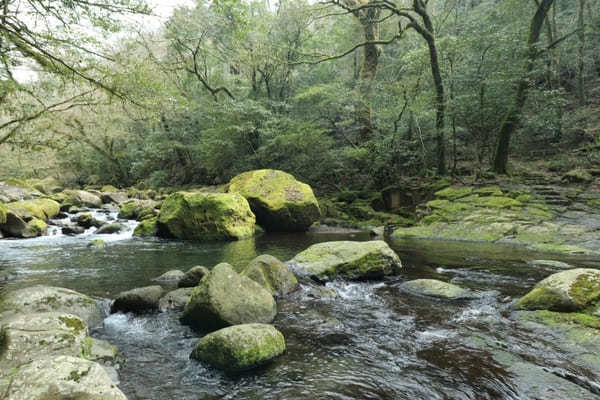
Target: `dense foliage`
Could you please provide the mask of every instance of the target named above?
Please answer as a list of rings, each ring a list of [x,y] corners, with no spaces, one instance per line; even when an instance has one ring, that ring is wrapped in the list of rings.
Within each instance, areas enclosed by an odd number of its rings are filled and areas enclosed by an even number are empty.
[[[240,171],[258,168],[281,168],[320,188],[384,187],[407,175],[460,174],[485,174],[492,164],[499,133],[523,88],[526,95],[511,142],[509,160],[561,154],[550,167],[558,170],[573,166],[566,154],[576,150],[582,163],[597,164],[596,146],[600,144],[600,2],[596,0],[567,1],[417,0],[389,2],[337,0],[315,3],[302,0],[282,0],[275,4],[251,0],[197,0],[193,6],[178,8],[159,30],[124,33],[108,55],[95,28],[105,32],[128,26],[127,14],[147,12],[144,5],[122,0],[114,0],[96,11],[77,1],[56,2],[56,9],[35,7],[38,2],[27,2],[49,26],[63,26],[62,30],[28,28],[35,46],[24,50],[9,23],[2,24],[0,152],[5,160],[0,175],[53,174],[73,183],[141,184],[151,186],[224,183]],[[14,77],[15,67],[24,63],[42,68],[36,79],[21,80]],[[538,39],[531,42],[531,29],[543,3],[546,7]],[[21,2],[3,0],[9,11],[5,19],[26,23],[29,19],[11,11]],[[89,36],[79,37],[66,27],[77,22],[90,27]]]

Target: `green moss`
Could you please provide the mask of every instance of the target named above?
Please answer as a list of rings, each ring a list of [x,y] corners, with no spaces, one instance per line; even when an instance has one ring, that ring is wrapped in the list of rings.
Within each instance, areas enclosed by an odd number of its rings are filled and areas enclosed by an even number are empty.
[[[2,224],[6,223],[6,208],[3,203],[0,203],[0,224]]]
[[[25,217],[29,216],[44,220],[56,216],[60,211],[60,206],[57,202],[50,199],[36,199],[32,200],[27,200],[9,203],[5,205],[7,209],[18,215]]]
[[[522,207],[522,203],[516,200],[509,197],[499,196],[492,196],[486,197],[481,198],[477,203],[478,206],[483,207],[495,208],[500,209],[514,207]]]
[[[538,321],[550,326],[555,326],[565,324],[573,324],[596,329],[600,329],[600,318],[595,316],[583,313],[564,313],[545,310],[539,310],[533,313],[526,314],[526,319]]]
[[[545,288],[535,288],[519,300],[518,307],[525,310],[548,310],[563,311],[562,306],[564,302],[561,296],[552,291]]]
[[[465,186],[467,187],[462,187],[452,186],[434,193],[437,197],[448,200],[454,200],[462,198],[467,196],[473,192],[473,187]]]
[[[22,188],[34,191],[37,191],[33,186],[22,180],[11,178],[4,180],[4,183],[9,186],[19,187]]]
[[[100,191],[106,193],[113,193],[118,192],[118,189],[115,187],[111,185],[105,185],[104,187],[103,185]]]
[[[99,248],[103,248],[106,247],[106,243],[101,239],[93,239],[95,240],[91,240],[88,244],[87,247]]]
[[[73,318],[65,316],[60,316],[58,319],[62,322],[71,330],[73,334],[77,336],[83,331],[87,332],[87,324],[83,321],[78,318]]]
[[[76,370],[72,370],[69,375],[69,379],[78,383],[80,382],[81,378],[86,377],[84,376],[88,375],[91,370],[91,366],[86,369],[87,370],[82,371]]]
[[[569,293],[573,300],[584,307],[594,303],[595,302],[600,299],[600,279],[590,274],[581,274],[571,286]]]
[[[157,233],[157,222],[158,218],[150,218],[152,219],[147,219],[140,222],[136,227],[133,234],[135,236],[155,236]]]
[[[480,195],[481,197],[494,196],[503,196],[503,193],[499,186],[487,186],[475,190],[474,193]]]

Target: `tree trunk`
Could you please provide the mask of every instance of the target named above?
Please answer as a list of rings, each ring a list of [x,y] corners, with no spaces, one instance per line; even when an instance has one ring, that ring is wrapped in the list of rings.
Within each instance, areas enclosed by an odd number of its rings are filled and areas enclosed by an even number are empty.
[[[360,141],[363,143],[370,139],[373,131],[371,109],[371,104],[374,80],[376,75],[379,57],[381,53],[378,45],[371,43],[363,47],[363,58],[360,70],[358,87],[359,91],[359,96],[357,110],[359,126]],[[380,37],[380,32],[378,20],[382,11],[378,8],[368,8],[358,12],[358,18],[362,26],[365,42],[369,42],[378,41]]]
[[[577,90],[578,97],[580,106],[586,105],[585,104],[584,71],[585,67],[584,59],[585,55],[585,27],[584,18],[585,0],[580,0],[579,4],[578,21],[578,27],[579,31],[578,34],[579,38],[578,57],[578,67]]]
[[[506,174],[507,169],[510,140],[519,125],[522,111],[527,98],[527,92],[529,85],[528,78],[534,67],[536,59],[538,55],[537,43],[548,12],[554,0],[543,0],[539,4],[536,12],[531,22],[527,46],[527,56],[523,75],[519,83],[513,103],[507,112],[501,125],[498,134],[498,140],[493,162],[493,171],[497,173]]]

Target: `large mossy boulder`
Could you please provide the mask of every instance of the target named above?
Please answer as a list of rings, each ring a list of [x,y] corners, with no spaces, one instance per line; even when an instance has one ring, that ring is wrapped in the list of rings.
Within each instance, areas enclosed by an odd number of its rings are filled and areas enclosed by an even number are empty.
[[[355,280],[380,278],[396,273],[402,266],[398,255],[383,241],[356,242],[352,241],[336,241],[316,244],[296,255],[289,263],[295,271],[301,275],[322,281],[329,281],[338,277]]]
[[[284,336],[274,326],[263,324],[243,324],[222,329],[204,336],[196,345],[190,357],[205,362],[229,373],[239,373],[262,365],[266,363],[285,352],[286,348]]]
[[[75,291],[64,288],[41,285],[36,285],[29,287],[8,292],[2,299],[0,306],[0,311],[11,311],[23,313],[56,312],[63,312],[73,314],[81,318],[91,327],[93,327],[102,322],[103,318],[102,310],[96,302],[90,297]]]
[[[5,368],[12,368],[42,357],[65,355],[78,357],[82,356],[88,334],[87,324],[80,318],[72,314],[57,312],[46,312],[42,313],[6,313],[0,320],[0,326],[2,334],[1,338],[3,350],[0,357],[0,365]]]
[[[140,222],[135,228],[133,234],[135,236],[156,236],[158,231],[157,224],[157,218],[149,218],[151,219],[146,219]]]
[[[28,221],[33,218],[36,218],[42,220],[46,220],[54,217],[60,213],[60,205],[56,201],[49,199],[33,199],[29,200],[19,201],[6,204],[6,208],[18,215],[23,219]]]
[[[239,193],[247,199],[257,219],[257,223],[269,231],[306,231],[320,216],[320,211],[318,203],[310,186],[297,180],[290,174],[276,170],[265,169],[246,172],[234,177],[230,182],[228,189],[229,193]]]
[[[56,199],[61,203],[61,209],[68,209],[73,206],[79,207],[83,207],[100,208],[103,204],[103,203],[100,197],[94,194],[87,191],[81,190],[66,190],[56,195]]]
[[[134,289],[120,293],[116,298],[111,307],[111,312],[127,312],[140,313],[159,309],[159,301],[164,292],[162,287],[158,285],[153,285]]]
[[[245,198],[238,194],[177,192],[166,198],[161,207],[157,224],[159,236],[182,239],[205,240],[234,240],[246,238],[253,236],[255,232],[255,218]]]
[[[276,258],[270,255],[261,255],[252,260],[243,270],[242,274],[258,283],[267,290],[274,296],[284,296],[298,289],[300,285],[293,273],[288,269],[286,265]]]
[[[582,268],[578,268],[560,272],[549,276],[537,284],[533,290],[532,290],[519,300],[518,307],[527,310],[546,310],[562,312],[587,311],[591,313],[600,311],[600,270]]]
[[[120,210],[118,216],[119,218],[128,219],[134,219],[140,221],[151,218],[155,217],[158,213],[157,207],[161,204],[153,200],[148,200],[132,199],[125,202],[120,205]]]
[[[127,400],[126,396],[116,387],[103,367],[96,363],[79,358],[68,356],[42,358],[20,367],[12,372],[3,394],[5,400],[45,400],[64,399],[97,400]]]
[[[211,331],[232,325],[251,323],[271,323],[275,317],[277,310],[274,298],[268,291],[252,280],[235,272],[230,264],[222,263],[214,267],[202,280],[194,291],[182,314],[181,319],[183,323],[205,331]]]
[[[462,300],[473,299],[477,296],[471,291],[454,284],[432,279],[418,279],[405,282],[400,285],[401,289],[411,294],[448,300]]]

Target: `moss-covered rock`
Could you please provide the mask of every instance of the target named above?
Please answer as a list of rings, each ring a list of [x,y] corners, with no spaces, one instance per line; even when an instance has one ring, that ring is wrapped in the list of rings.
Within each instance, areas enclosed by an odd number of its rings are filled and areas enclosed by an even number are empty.
[[[463,300],[476,298],[476,295],[472,291],[463,288],[454,284],[432,279],[419,279],[405,282],[400,285],[401,289],[409,293],[430,297],[449,300]]]
[[[9,203],[5,205],[7,209],[18,215],[25,220],[29,220],[32,218],[36,218],[42,220],[55,217],[60,211],[60,206],[56,201],[49,199],[35,199],[31,200],[27,200]]]
[[[60,356],[39,359],[20,367],[13,372],[9,379],[9,383],[4,394],[6,400],[39,400],[62,399],[109,400],[127,400],[126,396],[116,387],[103,367],[94,362],[70,356]]]
[[[178,287],[183,288],[194,287],[198,285],[204,276],[210,272],[209,269],[203,266],[195,266],[186,271],[182,278],[178,281]]]
[[[285,352],[286,348],[284,336],[277,329],[270,325],[260,324],[243,324],[222,329],[204,336],[196,345],[190,357],[204,362],[230,373],[239,373],[257,367],[266,363]]]
[[[202,193],[178,192],[171,195],[163,202],[157,224],[159,235],[165,237],[199,240],[235,240],[253,236],[255,231],[255,218],[245,198],[236,193]]]
[[[181,317],[181,321],[186,324],[205,331],[211,331],[231,325],[250,323],[271,323],[276,315],[276,303],[271,294],[254,281],[235,272],[229,264],[221,263],[214,267],[202,280],[194,291]]]
[[[3,203],[0,202],[0,225],[6,223],[6,216],[7,212],[6,208]]]
[[[127,312],[140,313],[159,309],[159,301],[164,292],[161,286],[157,285],[138,288],[123,292],[118,295],[111,306],[111,313],[122,312]]]
[[[125,226],[122,224],[117,222],[115,223],[111,223],[102,225],[95,233],[98,234],[114,234],[119,233],[125,230]]]
[[[169,310],[179,311],[183,311],[193,292],[194,288],[190,287],[186,287],[184,288],[180,288],[169,292],[160,299],[159,304],[159,310],[162,312],[171,311]]]
[[[32,218],[27,224],[26,228],[20,236],[24,238],[29,238],[41,236],[47,234],[47,224],[42,220],[36,218]]]
[[[291,175],[282,171],[265,169],[246,172],[235,177],[231,181],[227,190],[231,193],[239,193],[247,199],[253,212],[256,216],[258,224],[270,231],[305,231],[319,218],[320,214],[319,204],[310,186],[297,180]]]
[[[0,230],[5,236],[10,237],[22,237],[27,228],[27,224],[20,216],[13,212],[7,210],[4,223],[0,224]]]
[[[327,242],[316,244],[296,255],[289,263],[295,271],[302,275],[318,279],[320,281],[328,281],[338,277],[357,280],[378,278],[395,273],[402,267],[400,259],[394,251],[383,241],[356,242],[350,241],[339,241],[335,242]]]
[[[299,285],[297,280],[293,273],[278,259],[269,255],[261,255],[252,260],[243,270],[242,274],[253,280],[269,291],[273,296],[284,296],[298,289]]]
[[[82,207],[100,208],[103,204],[100,197],[87,191],[79,190],[66,190],[54,196],[61,204],[61,209],[68,210],[71,206]]]
[[[157,224],[158,218],[149,218],[151,219],[146,219],[142,221],[138,224],[134,230],[133,235],[136,236],[156,236],[158,231]]]
[[[73,314],[84,320],[89,326],[93,327],[102,322],[102,311],[96,302],[90,297],[72,290],[64,288],[41,285],[33,286],[12,291],[5,294],[0,304],[0,311],[10,311],[22,313],[61,312]]]
[[[93,227],[99,228],[104,223],[94,218],[91,213],[83,213],[73,218],[70,220],[80,226],[86,229]]]
[[[453,186],[440,190],[434,194],[439,198],[449,200],[455,200],[470,195],[473,191],[473,187],[468,186],[464,187]]]
[[[551,275],[537,284],[535,288],[523,297],[518,304],[519,308],[527,310],[545,310],[565,312],[590,310],[594,313],[600,305],[600,270],[580,268],[560,272],[552,275]]]
[[[594,177],[587,170],[583,169],[574,169],[567,172],[562,178],[564,180],[573,183],[588,183],[593,181]]]
[[[120,210],[118,216],[119,218],[128,219],[134,219],[140,221],[147,219],[154,218],[158,213],[157,207],[161,204],[153,200],[146,200],[132,199],[125,202],[120,205]]]

